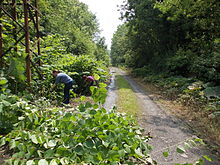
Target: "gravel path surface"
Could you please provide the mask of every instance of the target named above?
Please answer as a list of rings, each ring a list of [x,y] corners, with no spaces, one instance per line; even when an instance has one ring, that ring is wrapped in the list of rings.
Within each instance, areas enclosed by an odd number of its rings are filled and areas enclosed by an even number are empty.
[[[115,69],[112,68],[110,72],[111,76],[110,83],[108,86],[108,91],[106,100],[104,106],[104,108],[108,110],[112,109],[115,105],[116,104],[117,96],[116,89],[117,91],[115,83]]]
[[[153,137],[150,143],[154,148],[151,154],[152,158],[156,160],[159,165],[173,165],[177,163],[183,163],[187,162],[189,163],[193,163],[203,156],[201,155],[207,155],[215,161],[209,162],[205,160],[204,165],[220,165],[220,161],[217,160],[217,156],[212,155],[208,149],[204,147],[194,148],[188,149],[186,153],[180,154],[176,152],[177,146],[183,146],[185,141],[191,139],[196,138],[196,135],[190,129],[187,124],[171,115],[168,111],[160,107],[154,102],[150,98],[145,90],[144,90],[130,77],[125,72],[121,70],[116,68],[112,68],[112,72],[117,72],[117,74],[123,75],[125,79],[129,82],[137,96],[139,101],[142,106],[142,113],[139,118],[139,122],[142,128],[144,128],[145,132],[146,133],[150,132],[150,135]],[[162,153],[166,151],[169,147],[169,157],[165,158]],[[116,95],[116,91],[114,87],[113,90],[109,91],[114,93],[113,97],[117,96]],[[111,92],[109,96],[110,98]],[[114,102],[115,105],[115,99]]]

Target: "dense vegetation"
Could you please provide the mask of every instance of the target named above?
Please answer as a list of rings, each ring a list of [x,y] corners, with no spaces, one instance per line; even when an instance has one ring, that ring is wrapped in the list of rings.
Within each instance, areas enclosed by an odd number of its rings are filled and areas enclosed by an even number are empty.
[[[211,117],[212,122],[219,124],[220,110],[220,54],[219,50],[220,46],[220,25],[219,18],[220,2],[217,0],[201,0],[191,1],[187,0],[179,1],[173,0],[165,1],[145,0],[147,1],[135,0],[129,0],[121,7],[122,17],[125,21],[124,25],[119,26],[112,40],[111,57],[113,65],[122,65],[133,68],[133,74],[143,77],[146,82],[151,82],[167,91],[165,92],[174,99],[178,98],[185,104],[192,106],[197,105],[196,109],[205,108],[206,112],[205,117]]]
[[[26,81],[25,62],[26,55],[23,44],[19,43],[5,55],[1,58],[0,63],[1,67],[0,74],[0,150],[7,159],[6,164],[25,164],[29,165],[36,164],[42,165],[75,164],[146,164],[152,162],[148,155],[151,148],[146,142],[149,140],[149,136],[142,137],[142,131],[133,118],[111,111],[107,112],[102,106],[105,100],[106,94],[106,87],[105,83],[108,77],[108,73],[109,57],[104,38],[100,36],[97,21],[94,14],[88,11],[88,7],[77,0],[40,0],[39,9],[41,13],[40,31],[41,43],[41,56],[36,56],[33,52],[32,63],[32,80],[30,84]],[[72,93],[72,97],[78,97],[83,94],[82,75],[87,74],[93,75],[100,82],[99,87],[91,87],[93,103],[82,103],[78,106],[74,108],[70,108],[62,107],[60,103],[62,99],[62,86],[55,91],[50,91],[51,87],[54,82],[51,72],[54,68],[60,70],[71,76],[76,82]],[[15,43],[15,39],[12,33],[16,26],[6,15],[3,15],[0,20],[3,26],[3,30],[4,52]],[[34,38],[34,24],[30,22],[30,31],[31,47],[34,51],[36,49],[36,41]],[[22,7],[17,7],[17,22],[23,24]],[[125,44],[123,57],[125,53],[131,63],[133,59],[129,57],[132,51],[127,49],[131,46]],[[125,33],[118,37],[118,42],[121,37],[125,37],[121,42],[128,41],[125,35],[130,30],[123,26]],[[17,37],[21,37],[23,33],[18,33]],[[85,98],[83,95],[80,100],[83,102]],[[10,2],[12,1],[6,0],[3,2]],[[182,149],[177,150],[182,153]]]
[[[88,11],[88,7],[77,0],[40,0],[39,9],[41,13],[40,31],[41,39],[41,55],[37,56],[33,53],[32,64],[32,80],[30,84],[26,80],[25,62],[26,54],[22,43],[18,43],[13,49],[1,58],[0,85],[0,151],[3,155],[0,156],[0,163],[2,158],[7,159],[4,164],[25,164],[30,165],[37,164],[41,165],[76,164],[114,164],[142,162],[146,163],[150,161],[149,154],[151,147],[147,145],[148,137],[142,137],[142,131],[133,118],[111,111],[107,112],[101,105],[105,102],[106,92],[106,82],[109,76],[108,74],[109,56],[105,43],[105,39],[99,35],[98,24],[94,14]],[[62,84],[55,91],[51,91],[51,87],[54,82],[51,72],[53,69],[60,70],[66,73],[73,78],[75,82],[73,91],[71,91],[72,97],[81,97],[80,103],[77,107],[67,108],[61,104],[63,92]],[[15,24],[5,14],[1,19],[3,27],[4,52],[15,42],[14,34],[10,32],[15,30]],[[92,95],[92,103],[85,101],[83,81],[82,77],[84,74],[93,75],[95,79],[99,81],[99,86],[93,86],[90,88]],[[31,49],[36,50],[33,25],[30,21],[30,29]],[[22,14],[18,14],[17,22],[23,23]],[[22,12],[22,8],[18,6],[17,13]],[[21,37],[20,32],[17,37]]]
[[[22,98],[32,101],[41,97],[61,100],[61,92],[50,92],[51,85],[55,82],[50,72],[54,69],[60,70],[70,75],[79,85],[75,87],[75,93],[82,94],[82,75],[86,73],[93,75],[103,83],[106,79],[108,74],[107,69],[109,62],[108,52],[103,38],[99,36],[98,24],[94,14],[88,11],[88,7],[77,0],[73,1],[57,1],[41,0],[39,6],[41,17],[40,27],[41,35],[41,55],[37,56],[33,53],[32,64],[32,81],[30,86],[26,83],[25,62],[26,54],[23,44],[19,43],[9,52],[1,58],[1,77],[0,81],[1,91],[1,103],[0,110],[2,119],[0,126],[2,132],[12,129],[12,125],[6,122],[16,122],[16,120],[10,120],[20,114],[16,111],[20,111],[18,107],[12,105],[16,104]],[[10,32],[15,29],[16,25],[6,14],[2,16],[4,52],[15,43],[14,34]],[[31,47],[32,51],[36,49],[36,40],[34,37],[34,24],[30,22],[30,31]],[[17,22],[22,24],[23,18],[21,14],[22,10],[22,6],[17,8]],[[17,38],[24,34],[18,33]],[[60,91],[61,88],[56,91]],[[3,122],[5,119],[6,123]]]

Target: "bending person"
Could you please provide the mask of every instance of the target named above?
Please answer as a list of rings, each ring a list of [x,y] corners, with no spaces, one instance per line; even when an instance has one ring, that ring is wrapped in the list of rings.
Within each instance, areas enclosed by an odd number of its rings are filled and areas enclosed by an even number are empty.
[[[53,70],[52,75],[56,78],[55,83],[52,88],[52,91],[56,86],[57,84],[61,83],[65,84],[64,91],[64,98],[63,103],[65,104],[69,104],[70,96],[70,89],[72,88],[74,80],[73,82],[73,79],[71,77],[64,73],[61,73],[61,72],[57,70]]]

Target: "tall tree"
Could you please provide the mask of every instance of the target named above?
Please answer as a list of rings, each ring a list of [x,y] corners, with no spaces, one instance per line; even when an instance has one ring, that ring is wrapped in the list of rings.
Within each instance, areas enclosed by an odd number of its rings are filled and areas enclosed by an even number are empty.
[[[148,65],[153,71],[161,72],[161,71],[184,76],[193,76],[206,81],[219,82],[220,77],[219,66],[220,57],[219,50],[218,52],[220,33],[219,34],[220,27],[219,16],[220,2],[217,0],[199,0],[193,1],[187,0],[179,1],[173,0],[165,1],[145,0],[147,1],[137,0],[128,0],[122,7],[122,16],[130,27],[127,35],[129,39],[127,50],[133,52],[128,56],[132,59],[134,67],[142,67]],[[123,53],[125,51],[119,49],[117,54]]]

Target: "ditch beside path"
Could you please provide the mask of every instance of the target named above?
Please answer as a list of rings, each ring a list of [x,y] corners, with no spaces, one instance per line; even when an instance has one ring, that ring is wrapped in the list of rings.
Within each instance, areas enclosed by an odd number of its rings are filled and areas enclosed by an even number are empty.
[[[220,161],[218,160],[217,156],[212,155],[208,148],[204,146],[200,146],[199,148],[194,148],[188,149],[186,153],[180,154],[176,152],[177,146],[184,146],[184,144],[187,140],[196,138],[195,134],[189,127],[185,122],[179,119],[174,116],[167,110],[158,105],[149,97],[147,92],[136,82],[125,72],[120,69],[116,68],[112,68],[111,71],[114,74],[122,75],[129,83],[132,87],[137,97],[142,108],[141,113],[139,116],[139,123],[144,130],[147,135],[150,131],[150,135],[154,138],[152,138],[149,143],[153,146],[153,150],[151,154],[152,158],[157,161],[159,165],[173,165],[177,163],[193,163],[199,159],[204,155],[207,155],[213,159],[213,161],[209,163],[206,159],[203,165],[220,165]],[[110,87],[109,93],[107,99],[107,103],[110,99],[107,109],[110,108],[111,103],[115,105],[117,89],[114,85]],[[165,158],[162,153],[169,150],[169,156]]]

